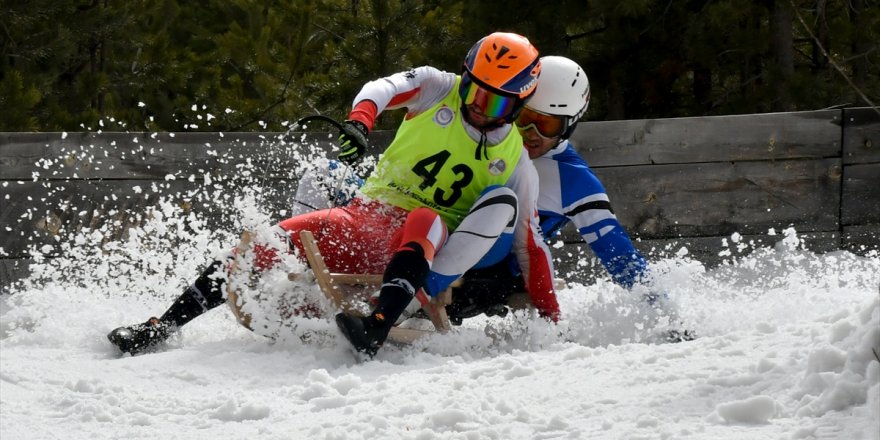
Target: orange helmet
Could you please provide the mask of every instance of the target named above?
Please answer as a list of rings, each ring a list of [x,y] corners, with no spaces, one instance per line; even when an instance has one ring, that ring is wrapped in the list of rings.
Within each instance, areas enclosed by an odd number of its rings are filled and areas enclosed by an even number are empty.
[[[525,103],[534,93],[541,68],[538,50],[532,45],[526,37],[512,33],[496,32],[481,39],[471,48],[464,62],[464,71],[459,91],[464,104],[470,104],[476,99],[474,95],[478,92],[489,92],[494,100],[485,105],[490,107],[488,115],[511,122]],[[509,102],[505,102],[505,97],[510,97]]]
[[[512,33],[496,32],[485,37],[477,42],[470,50],[464,62],[465,71],[476,81],[502,92],[515,95],[521,98],[526,98],[535,90],[540,69],[539,51],[532,45],[526,37]]]

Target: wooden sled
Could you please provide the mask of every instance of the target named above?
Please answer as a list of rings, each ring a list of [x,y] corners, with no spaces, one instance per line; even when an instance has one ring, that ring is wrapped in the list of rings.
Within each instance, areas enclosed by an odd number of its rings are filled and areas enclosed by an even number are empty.
[[[354,300],[367,301],[370,293],[378,290],[382,283],[382,275],[370,274],[353,274],[333,273],[329,271],[317,246],[316,240],[310,231],[301,231],[300,235],[307,260],[314,274],[316,282],[323,293],[334,305],[337,309],[352,313],[359,313],[352,302]],[[451,288],[430,301],[424,293],[420,292],[423,302],[423,309],[438,332],[445,333],[451,328],[445,306],[451,302]],[[227,285],[227,303],[236,319],[240,324],[252,331],[251,316],[242,310],[244,300],[230,281]],[[229,278],[247,276],[240,269],[240,259],[251,247],[253,233],[244,231],[236,248],[235,255],[229,267]],[[434,331],[394,327],[387,338],[392,341],[402,343],[411,343],[426,335],[435,333]],[[292,273],[288,276],[294,280],[302,274]]]
[[[347,274],[330,272],[317,246],[316,240],[310,231],[301,231],[300,236],[307,260],[314,274],[316,282],[323,293],[339,310],[351,313],[362,313],[353,305],[352,300],[366,302],[369,294],[378,290],[382,283],[382,274]],[[460,278],[446,290],[435,298],[429,298],[422,290],[418,294],[424,311],[434,325],[435,330],[426,330],[392,327],[387,339],[394,342],[409,344],[427,335],[448,332],[451,327],[446,311],[446,306],[452,302],[452,288],[461,285]],[[231,283],[227,283],[228,305],[239,323],[251,330],[251,317],[242,310],[243,303],[242,299]],[[239,276],[239,259],[250,248],[253,237],[252,233],[246,231],[242,235],[235,257],[230,266],[230,276]],[[511,309],[524,309],[533,307],[529,295],[522,291],[509,297],[507,304]],[[554,281],[557,291],[565,287],[565,282],[558,279]],[[293,273],[288,275],[293,279],[302,275]]]

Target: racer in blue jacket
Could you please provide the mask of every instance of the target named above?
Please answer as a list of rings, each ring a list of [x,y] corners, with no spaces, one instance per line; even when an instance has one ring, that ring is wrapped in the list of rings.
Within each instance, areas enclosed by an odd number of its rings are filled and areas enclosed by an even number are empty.
[[[584,240],[600,260],[616,283],[628,289],[647,275],[647,263],[635,248],[625,230],[612,211],[610,202],[603,186],[584,160],[577,154],[568,140],[578,121],[587,110],[590,94],[589,80],[581,67],[570,59],[557,56],[544,56],[541,61],[547,66],[539,79],[539,86],[535,95],[518,117],[516,124],[524,140],[525,146],[539,173],[540,189],[538,203],[541,227],[545,238],[550,238],[569,222],[573,223]]]
[[[606,269],[615,283],[627,289],[646,280],[649,272],[646,260],[635,248],[627,233],[614,214],[608,197],[602,184],[587,164],[575,151],[569,140],[579,119],[586,113],[590,98],[590,88],[587,75],[577,63],[567,58],[556,56],[541,57],[543,67],[537,90],[518,117],[515,123],[524,141],[524,145],[538,172],[539,178],[539,192],[537,204],[541,230],[546,241],[550,239],[571,221]],[[455,290],[454,302],[449,308],[450,319],[454,322],[482,313],[490,315],[506,313],[506,309],[503,305],[509,295],[523,290],[515,262],[509,259],[484,269],[469,271],[464,278],[464,285]],[[657,297],[648,297],[649,302],[655,302]]]

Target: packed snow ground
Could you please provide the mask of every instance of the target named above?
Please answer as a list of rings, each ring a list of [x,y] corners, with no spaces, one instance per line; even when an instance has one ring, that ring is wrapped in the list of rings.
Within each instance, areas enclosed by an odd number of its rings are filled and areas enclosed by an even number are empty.
[[[0,321],[0,439],[242,438],[279,439],[307,438],[516,439],[582,438],[601,439],[880,439],[880,365],[873,350],[880,351],[880,256],[859,257],[844,252],[816,255],[799,248],[792,233],[774,249],[762,249],[711,271],[683,257],[654,263],[686,322],[701,333],[699,340],[677,344],[648,344],[652,330],[641,327],[633,297],[604,279],[587,285],[574,284],[559,293],[565,321],[553,327],[529,316],[472,320],[457,331],[411,347],[386,346],[372,362],[357,359],[327,320],[310,323],[331,336],[306,346],[293,336],[273,342],[238,325],[224,306],[192,322],[161,351],[136,357],[120,356],[104,337],[112,328],[160,314],[181,290],[168,280],[191,278],[199,264],[190,257],[216,245],[198,240],[188,246],[151,254],[142,248],[126,268],[121,260],[77,264],[76,251],[65,263],[55,259],[36,269],[45,284],[25,283],[3,299]],[[139,259],[152,259],[174,274],[168,278],[137,273]],[[508,337],[489,338],[485,330]]]

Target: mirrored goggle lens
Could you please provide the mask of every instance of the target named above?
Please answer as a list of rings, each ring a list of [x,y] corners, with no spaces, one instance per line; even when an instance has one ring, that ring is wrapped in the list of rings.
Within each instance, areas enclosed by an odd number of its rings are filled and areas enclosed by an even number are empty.
[[[520,129],[525,130],[532,127],[536,129],[540,135],[548,138],[562,135],[566,129],[567,122],[566,118],[539,113],[526,107],[519,114],[515,122]]]
[[[475,105],[487,116],[491,118],[501,118],[510,114],[514,109],[517,101],[516,97],[502,95],[494,93],[483,88],[471,81],[469,81],[463,85],[465,89],[462,94],[465,105]]]

